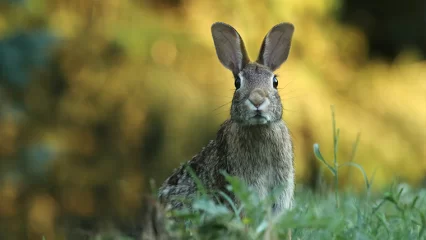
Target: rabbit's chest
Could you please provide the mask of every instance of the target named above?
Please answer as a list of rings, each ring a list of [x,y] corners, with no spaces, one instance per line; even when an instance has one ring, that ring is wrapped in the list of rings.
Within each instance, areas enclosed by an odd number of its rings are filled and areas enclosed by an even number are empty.
[[[238,177],[255,190],[263,198],[275,188],[281,186],[290,189],[294,180],[293,155],[291,139],[287,128],[282,121],[271,125],[254,127],[249,129],[240,127],[236,124],[229,125],[229,132],[234,133],[229,135],[227,141],[228,145],[227,154],[227,169],[229,173]]]
[[[265,197],[266,195],[286,179],[286,177],[289,173],[289,166],[286,166],[285,154],[274,148],[269,147],[259,143],[257,146],[252,146],[251,149],[247,149],[244,153],[239,156],[235,156],[238,160],[234,162],[239,166],[234,166],[239,170],[234,173],[244,181],[257,192],[261,198]]]

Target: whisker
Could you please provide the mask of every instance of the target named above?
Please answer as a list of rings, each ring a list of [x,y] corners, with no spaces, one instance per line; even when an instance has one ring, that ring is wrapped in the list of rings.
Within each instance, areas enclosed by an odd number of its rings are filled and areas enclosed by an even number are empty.
[[[303,92],[295,90],[291,90],[291,91],[284,92],[283,90],[283,92],[279,92],[280,94],[287,95],[295,93],[298,94],[299,93],[303,93]]]
[[[212,112],[216,111],[225,106],[231,103],[233,101],[230,101],[226,103],[222,105],[221,105],[213,110]]]
[[[286,94],[296,92],[301,90],[293,89],[295,90],[291,90],[287,92],[285,92],[279,91],[280,94]]]
[[[282,100],[286,100],[285,101],[297,98],[305,97],[307,95],[302,95],[298,96],[295,96],[287,98],[282,98]]]
[[[289,82],[285,85],[284,86],[284,87],[278,89],[283,89],[287,87],[288,85],[294,81],[295,80],[293,80]]]
[[[228,99],[231,98],[229,95],[215,94],[210,94],[215,97],[226,98]]]
[[[297,112],[297,111],[284,108],[283,109],[284,111],[293,112]]]
[[[218,112],[213,115],[213,116],[217,116],[223,114],[227,114],[230,112],[228,111],[220,111],[222,112]]]
[[[296,140],[297,140],[296,135],[294,135],[292,131],[289,129],[290,134],[293,139]]]

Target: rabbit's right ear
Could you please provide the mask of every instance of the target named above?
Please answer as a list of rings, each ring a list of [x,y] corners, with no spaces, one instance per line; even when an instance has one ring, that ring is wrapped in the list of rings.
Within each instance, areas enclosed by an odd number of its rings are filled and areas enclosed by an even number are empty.
[[[217,55],[221,63],[227,68],[232,71],[234,75],[237,75],[245,66],[249,61],[249,59],[242,39],[238,32],[231,26],[227,24],[219,22],[217,22],[212,25],[211,29],[215,47]]]
[[[279,66],[287,60],[289,54],[294,28],[293,24],[289,23],[282,23],[274,26],[268,33],[263,40],[262,45],[257,62],[266,66],[272,70],[270,71],[275,71]]]

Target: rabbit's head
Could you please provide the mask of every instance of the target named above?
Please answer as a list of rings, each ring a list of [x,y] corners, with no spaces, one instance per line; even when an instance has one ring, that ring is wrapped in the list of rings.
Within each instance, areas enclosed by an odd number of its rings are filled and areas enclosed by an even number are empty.
[[[288,23],[282,23],[273,27],[265,37],[262,44],[258,58],[255,62],[250,62],[241,37],[237,31],[231,26],[224,23],[218,22],[213,24],[211,28],[217,55],[221,63],[233,73],[235,81],[235,90],[232,102],[231,111],[231,119],[243,125],[253,125],[266,124],[282,120],[282,106],[279,94],[277,88],[278,84],[278,80],[274,72],[281,64],[285,62],[289,54],[290,46],[294,28],[292,24]]]

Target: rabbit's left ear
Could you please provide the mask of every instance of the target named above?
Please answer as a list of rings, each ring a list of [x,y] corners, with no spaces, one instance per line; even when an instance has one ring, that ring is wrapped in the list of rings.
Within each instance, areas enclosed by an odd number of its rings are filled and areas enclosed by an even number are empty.
[[[279,66],[287,60],[289,54],[294,27],[291,23],[280,23],[272,28],[265,37],[262,44],[260,52],[258,57],[257,62],[268,67],[272,72],[279,68]]]

